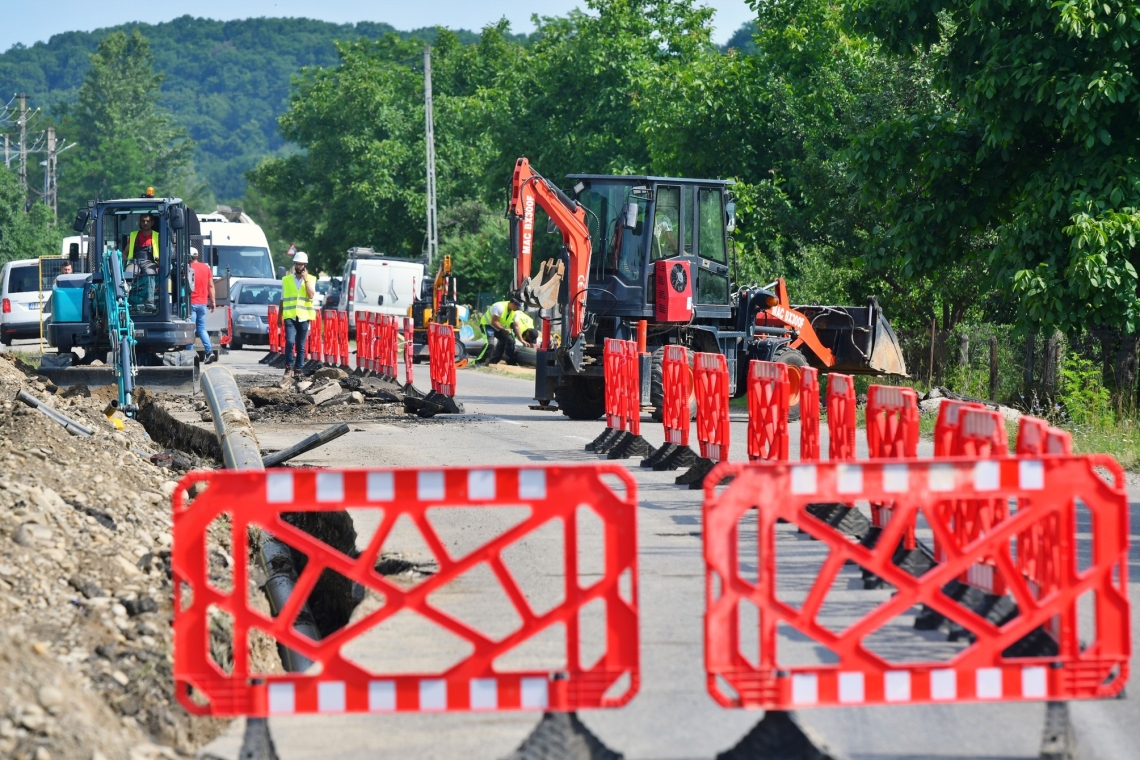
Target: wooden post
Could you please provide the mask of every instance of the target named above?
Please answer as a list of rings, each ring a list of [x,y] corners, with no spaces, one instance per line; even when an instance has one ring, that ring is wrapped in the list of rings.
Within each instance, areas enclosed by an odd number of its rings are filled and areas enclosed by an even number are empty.
[[[968,333],[962,333],[959,340],[959,365],[964,368],[968,368],[969,362],[969,337]]]
[[[937,318],[932,316],[931,333],[930,358],[928,372],[928,388],[933,388],[933,374],[935,351],[935,349]]]
[[[1042,380],[1043,390],[1047,398],[1053,399],[1057,387],[1059,367],[1063,350],[1063,335],[1058,329],[1046,340],[1045,355],[1045,360]]]
[[[992,401],[997,401],[998,382],[998,342],[996,336],[991,336],[989,340],[989,399]]]
[[[1027,401],[1032,397],[1034,380],[1035,350],[1036,334],[1033,330],[1027,333],[1026,344],[1025,362],[1023,370],[1023,384],[1024,388],[1023,392]]]

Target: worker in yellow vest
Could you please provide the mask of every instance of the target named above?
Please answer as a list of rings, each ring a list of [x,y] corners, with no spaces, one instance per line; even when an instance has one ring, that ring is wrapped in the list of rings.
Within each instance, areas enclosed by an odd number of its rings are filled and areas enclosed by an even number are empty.
[[[532,345],[524,334],[522,325],[528,321],[533,334],[533,321],[521,311],[522,302],[519,298],[513,297],[508,301],[494,303],[483,315],[480,321],[485,334],[487,343],[477,359],[476,364],[493,364],[504,358],[508,364],[517,364],[516,353],[516,338],[525,345]],[[491,349],[492,337],[496,343]]]
[[[306,272],[308,258],[306,252],[297,252],[293,258],[293,272],[285,275],[281,282],[283,288],[281,306],[279,313],[279,324],[283,324],[285,332],[285,377],[292,375],[297,378],[301,377],[309,326],[316,314],[311,300],[315,295],[316,278]]]
[[[130,233],[127,248],[127,261],[133,260],[136,256],[157,261],[159,257],[159,233],[154,230],[155,218],[150,214],[144,214],[139,217],[139,229]]]

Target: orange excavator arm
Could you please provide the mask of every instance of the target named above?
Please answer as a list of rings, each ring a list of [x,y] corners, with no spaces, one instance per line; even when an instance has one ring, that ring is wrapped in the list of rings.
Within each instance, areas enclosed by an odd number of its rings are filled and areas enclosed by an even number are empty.
[[[568,258],[569,298],[565,305],[571,342],[580,335],[584,326],[588,276],[591,256],[591,241],[584,208],[532,169],[526,157],[517,160],[512,180],[509,210],[511,248],[514,259],[514,288],[525,304],[537,308],[548,309],[556,305],[561,284],[567,273],[561,262],[551,260],[543,263],[537,278],[532,278],[531,270],[534,235],[535,205],[541,207],[561,232]]]

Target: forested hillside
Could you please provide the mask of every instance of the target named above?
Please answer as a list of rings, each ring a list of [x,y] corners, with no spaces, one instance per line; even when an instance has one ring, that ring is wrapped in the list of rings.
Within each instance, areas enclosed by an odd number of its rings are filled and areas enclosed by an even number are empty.
[[[245,193],[244,173],[263,157],[286,148],[275,119],[287,109],[291,78],[305,66],[328,66],[337,63],[336,40],[378,39],[387,33],[433,41],[434,28],[400,32],[384,23],[335,24],[307,19],[261,18],[224,22],[186,16],[161,24],[130,24],[87,32],[68,32],[28,47],[17,45],[0,55],[0,102],[6,102],[13,93],[26,92],[32,105],[53,113],[74,103],[100,40],[116,30],[141,32],[149,41],[156,71],[164,76],[159,100],[195,143],[193,167],[197,177],[219,201],[235,201]],[[472,32],[456,32],[465,43],[478,39]]]

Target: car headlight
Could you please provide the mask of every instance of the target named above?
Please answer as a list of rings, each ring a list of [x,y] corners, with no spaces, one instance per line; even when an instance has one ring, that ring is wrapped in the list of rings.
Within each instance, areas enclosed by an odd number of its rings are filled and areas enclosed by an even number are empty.
[[[242,315],[238,316],[237,321],[240,324],[256,324],[260,321],[256,315],[246,314]]]

